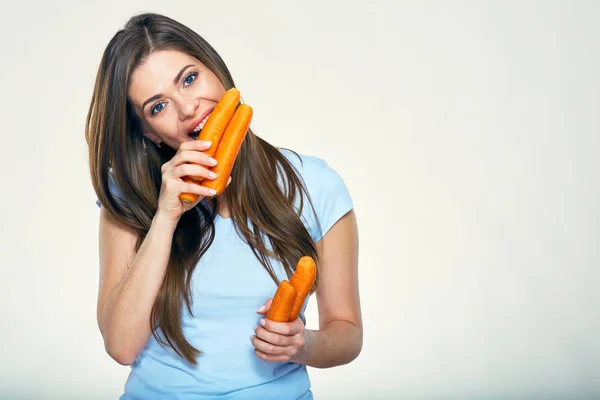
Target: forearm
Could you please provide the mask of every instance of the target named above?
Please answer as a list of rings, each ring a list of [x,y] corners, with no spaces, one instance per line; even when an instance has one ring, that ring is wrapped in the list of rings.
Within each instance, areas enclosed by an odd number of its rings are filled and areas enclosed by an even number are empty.
[[[305,330],[305,344],[303,350],[298,353],[293,361],[299,363],[316,368],[328,368],[349,363],[355,359],[359,354],[362,348],[362,342],[363,338],[362,329],[354,325],[347,321],[332,321],[319,330]]]
[[[106,350],[114,359],[123,364],[130,364],[144,347],[151,335],[150,322],[150,314],[165,275],[171,250],[171,245],[176,223],[156,215],[146,237],[127,272],[119,284],[115,286],[103,306],[100,318],[100,329],[103,334]]]

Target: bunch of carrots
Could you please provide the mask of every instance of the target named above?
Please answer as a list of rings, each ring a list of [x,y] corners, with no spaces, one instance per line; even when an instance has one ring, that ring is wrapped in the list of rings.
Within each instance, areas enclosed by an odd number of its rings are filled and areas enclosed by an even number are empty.
[[[228,179],[247,133],[253,114],[253,109],[246,104],[240,104],[240,92],[235,88],[231,88],[224,93],[209,117],[197,140],[212,141],[211,147],[203,152],[218,161],[217,165],[209,169],[218,175],[216,179],[203,181],[202,186],[216,190],[216,195],[221,194],[226,187]],[[182,201],[191,203],[197,200],[198,194],[184,193],[179,196]],[[200,182],[205,178],[197,176],[187,176],[182,179],[187,182]]]
[[[203,152],[218,161],[217,165],[209,169],[218,175],[216,179],[201,183],[204,187],[215,189],[217,195],[222,193],[226,186],[228,179],[247,133],[253,114],[253,109],[246,104],[240,104],[240,92],[235,88],[231,88],[224,93],[209,117],[197,140],[212,141],[211,147]],[[274,296],[267,318],[279,322],[291,322],[297,318],[314,282],[316,275],[316,266],[314,260],[309,256],[303,256],[298,262],[294,273],[290,281],[284,280],[280,283]],[[179,198],[184,202],[194,202],[198,199],[198,194],[182,193]],[[205,179],[199,176],[187,176],[182,179],[187,182],[199,182]]]
[[[290,281],[284,280],[280,283],[272,301],[271,307],[266,318],[279,322],[290,322],[295,320],[298,316],[305,300],[314,282],[316,275],[316,266],[314,260],[309,256],[303,256],[298,262],[294,273]]]

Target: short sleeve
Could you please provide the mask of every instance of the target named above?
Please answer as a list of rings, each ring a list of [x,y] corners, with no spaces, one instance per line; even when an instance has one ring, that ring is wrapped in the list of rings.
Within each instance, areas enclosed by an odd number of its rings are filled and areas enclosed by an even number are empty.
[[[112,168],[111,170],[110,168],[108,178],[109,176],[109,182],[108,180],[110,194],[115,198],[120,200],[121,198],[121,193],[117,185],[116,184],[113,173],[112,172]],[[101,203],[97,198],[96,203],[99,208],[101,208]]]
[[[317,243],[325,235],[338,220],[353,208],[353,201],[347,186],[339,173],[334,169],[324,160],[317,157],[303,155],[300,169],[314,208],[314,212],[309,203],[305,202],[303,206],[302,217],[313,240]]]

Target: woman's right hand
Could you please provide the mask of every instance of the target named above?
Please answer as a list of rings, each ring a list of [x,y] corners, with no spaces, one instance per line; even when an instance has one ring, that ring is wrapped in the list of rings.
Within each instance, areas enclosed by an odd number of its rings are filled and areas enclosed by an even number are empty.
[[[214,179],[209,168],[216,165],[216,160],[202,152],[210,148],[210,143],[197,140],[193,140],[181,144],[176,154],[167,162],[161,167],[162,177],[162,182],[158,202],[157,214],[160,213],[172,220],[178,220],[183,213],[196,206],[205,197],[214,195],[214,192],[209,189],[202,186],[201,182],[195,183],[190,183],[183,181],[182,177],[189,176],[200,176],[206,179]],[[198,199],[192,203],[186,203],[180,200],[181,193],[192,193],[198,195]]]

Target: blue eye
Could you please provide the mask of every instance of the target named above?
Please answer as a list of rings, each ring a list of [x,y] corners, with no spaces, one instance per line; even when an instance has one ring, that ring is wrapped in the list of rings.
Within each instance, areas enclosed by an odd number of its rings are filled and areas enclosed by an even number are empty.
[[[195,73],[191,73],[185,77],[184,81],[184,87],[186,87],[190,85],[194,82],[196,77],[197,77],[198,73],[194,72]],[[153,107],[152,108],[150,112],[152,116],[160,112],[166,107],[166,102],[162,102],[157,104]]]
[[[194,82],[197,75],[197,73],[191,73],[184,79],[184,83],[185,85],[189,85]]]
[[[151,115],[153,115],[163,110],[165,106],[165,104],[161,102],[161,103],[156,104],[152,109],[151,111]]]

